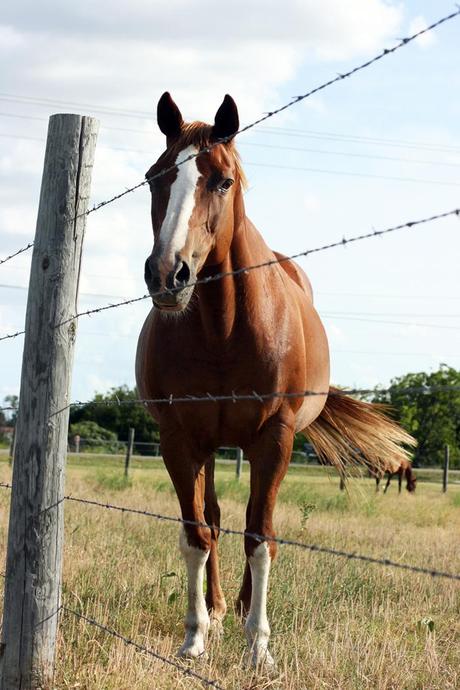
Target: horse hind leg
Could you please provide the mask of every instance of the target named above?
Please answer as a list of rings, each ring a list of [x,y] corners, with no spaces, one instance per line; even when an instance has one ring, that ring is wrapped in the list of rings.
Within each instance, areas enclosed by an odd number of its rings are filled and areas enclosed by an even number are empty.
[[[237,614],[243,617],[247,616],[249,612],[251,600],[252,588],[251,570],[248,561],[246,560],[242,584],[235,605]],[[249,499],[246,510],[246,525],[249,524],[251,512],[251,499]]]
[[[218,529],[211,529],[211,543],[210,554],[206,564],[207,583],[206,592],[206,604],[210,616],[211,624],[217,624],[217,628],[225,615],[227,608],[220,582],[220,578],[218,554],[218,543],[219,533]],[[217,499],[214,482],[215,458],[211,456],[205,466],[205,504],[204,515],[207,524],[216,527],[220,527],[220,510]]]

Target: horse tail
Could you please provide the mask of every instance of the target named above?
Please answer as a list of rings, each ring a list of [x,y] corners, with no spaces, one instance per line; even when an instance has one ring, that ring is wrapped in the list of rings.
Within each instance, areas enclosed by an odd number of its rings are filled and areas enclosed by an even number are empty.
[[[408,465],[405,469],[406,487],[409,492],[414,492],[416,488],[416,477],[411,465]]]
[[[345,394],[336,388],[330,387],[325,406],[319,417],[302,432],[308,437],[321,461],[335,466],[343,475],[350,464],[367,466],[371,473],[380,477],[385,471],[396,472],[401,465],[406,464],[411,455],[405,446],[416,446],[416,441],[401,426],[389,418],[385,413],[387,406],[359,401]]]

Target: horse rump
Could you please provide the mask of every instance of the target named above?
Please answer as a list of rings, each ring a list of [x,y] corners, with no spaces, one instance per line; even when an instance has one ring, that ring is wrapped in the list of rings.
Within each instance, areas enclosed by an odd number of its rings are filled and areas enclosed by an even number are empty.
[[[341,474],[346,474],[347,467],[351,465],[365,465],[374,476],[381,476],[385,472],[396,472],[402,464],[406,465],[410,458],[409,448],[416,445],[415,439],[385,414],[388,409],[386,405],[365,402],[353,398],[334,387],[330,387],[325,407],[319,417],[302,432],[308,437],[322,463],[335,466]]]

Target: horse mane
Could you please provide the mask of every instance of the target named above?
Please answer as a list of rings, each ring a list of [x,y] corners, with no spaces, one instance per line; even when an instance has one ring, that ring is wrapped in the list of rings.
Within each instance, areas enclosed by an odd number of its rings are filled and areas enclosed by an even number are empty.
[[[188,123],[183,123],[180,135],[170,143],[169,148],[175,158],[185,148],[192,145],[197,146],[200,150],[209,146],[215,143],[212,134],[213,127],[205,123],[198,121]],[[228,152],[232,154],[235,163],[238,179],[243,191],[247,189],[248,185],[247,179],[243,169],[240,156],[237,150],[233,138],[230,141],[223,144]]]

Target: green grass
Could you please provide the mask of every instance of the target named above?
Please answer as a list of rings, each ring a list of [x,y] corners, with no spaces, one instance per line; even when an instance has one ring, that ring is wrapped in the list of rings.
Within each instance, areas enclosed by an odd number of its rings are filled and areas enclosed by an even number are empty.
[[[217,681],[227,690],[320,690],[453,690],[460,687],[460,584],[454,582],[288,547],[281,547],[270,577],[269,614],[272,631],[272,650],[278,662],[278,675],[267,679],[247,671],[244,662],[245,643],[241,623],[230,607],[238,592],[244,566],[242,538],[225,535],[220,544],[222,583],[229,607],[222,637],[209,640],[207,657],[194,663],[194,670]],[[172,659],[182,640],[186,595],[185,571],[177,547],[178,525],[70,502],[65,508],[65,554],[63,594],[66,604]],[[320,468],[291,469],[281,488],[275,519],[278,534],[291,539],[460,573],[460,485],[451,485],[445,496],[437,484],[421,483],[415,495],[399,494],[394,484],[386,495],[376,494],[373,480],[349,481],[347,492],[339,492],[337,476]],[[61,621],[55,690],[167,690],[203,688],[199,683],[134,650],[109,635],[66,614]],[[159,460],[134,461],[128,482],[124,478],[122,460],[93,458],[69,458],[66,490],[73,495],[177,516],[177,502],[168,475]],[[240,483],[234,479],[234,465],[218,465],[216,477],[224,525],[236,529],[244,529],[244,509],[249,490],[247,465]],[[9,491],[0,491],[1,543],[5,545]],[[0,479],[5,482],[11,476],[7,463],[0,463]]]

